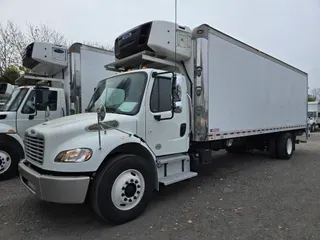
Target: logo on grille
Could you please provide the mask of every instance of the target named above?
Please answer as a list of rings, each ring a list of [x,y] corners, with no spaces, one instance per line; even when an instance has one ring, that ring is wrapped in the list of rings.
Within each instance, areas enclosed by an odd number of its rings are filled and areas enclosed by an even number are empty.
[[[34,129],[31,129],[30,132],[31,134],[35,134],[36,133]]]

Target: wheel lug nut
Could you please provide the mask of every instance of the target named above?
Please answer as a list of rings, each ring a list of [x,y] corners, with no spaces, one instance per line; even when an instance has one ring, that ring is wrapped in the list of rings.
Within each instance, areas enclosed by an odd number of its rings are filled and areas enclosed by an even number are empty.
[[[132,202],[132,199],[129,199],[129,202]]]
[[[140,188],[142,186],[139,185],[136,187]]]
[[[136,179],[135,183],[137,184],[138,182]]]
[[[140,194],[140,191],[137,191],[137,194]]]
[[[125,190],[125,187],[122,187],[122,190]]]
[[[129,199],[125,198],[124,197],[124,201],[127,201]]]
[[[131,179],[131,183],[135,182],[133,181],[135,180]]]
[[[123,197],[126,195],[123,193],[120,195]]]
[[[137,198],[135,195],[134,197],[135,201]]]

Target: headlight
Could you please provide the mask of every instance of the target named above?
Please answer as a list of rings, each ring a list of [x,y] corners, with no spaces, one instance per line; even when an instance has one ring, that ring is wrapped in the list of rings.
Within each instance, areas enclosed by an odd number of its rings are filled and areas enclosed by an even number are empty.
[[[56,162],[67,163],[79,163],[87,161],[91,158],[92,154],[92,150],[87,148],[76,148],[78,149],[73,149],[60,152],[56,157],[54,161]]]

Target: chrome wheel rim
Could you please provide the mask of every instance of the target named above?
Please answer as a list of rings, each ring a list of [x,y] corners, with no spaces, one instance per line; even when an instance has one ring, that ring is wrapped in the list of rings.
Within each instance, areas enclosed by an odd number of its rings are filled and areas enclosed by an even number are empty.
[[[133,169],[129,169],[121,173],[116,179],[113,184],[111,192],[111,196],[113,204],[119,209],[124,211],[129,210],[133,208],[138,205],[142,198],[144,194],[145,188],[145,181],[143,175],[137,170]]]
[[[289,156],[292,152],[293,146],[292,140],[293,139],[289,138],[288,137],[286,146],[287,152],[287,153]]]
[[[10,167],[11,165],[11,161],[12,163],[10,155],[6,152],[2,150],[0,150],[0,174],[2,174],[6,172]]]

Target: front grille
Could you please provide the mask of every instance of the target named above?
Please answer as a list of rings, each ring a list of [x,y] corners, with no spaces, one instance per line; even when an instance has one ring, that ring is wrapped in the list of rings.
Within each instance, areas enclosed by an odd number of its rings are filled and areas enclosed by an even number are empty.
[[[25,148],[26,158],[37,162],[42,164],[43,163],[44,147],[44,138],[42,137],[36,137],[30,136],[26,134],[25,137]]]

